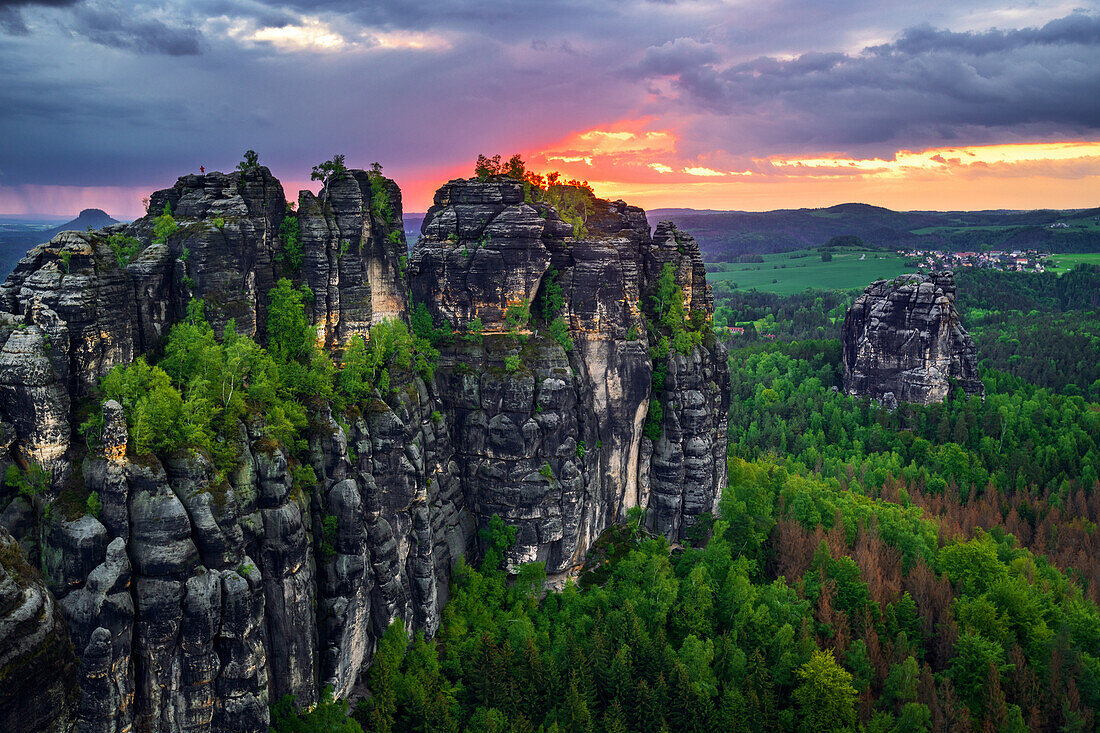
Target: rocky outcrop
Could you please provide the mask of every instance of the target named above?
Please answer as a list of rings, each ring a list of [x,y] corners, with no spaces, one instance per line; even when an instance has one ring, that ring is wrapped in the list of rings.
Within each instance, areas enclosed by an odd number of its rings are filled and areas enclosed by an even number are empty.
[[[984,396],[984,388],[978,374],[975,345],[962,324],[954,303],[956,292],[952,272],[937,272],[926,276],[908,275],[871,284],[847,312],[843,328],[844,389],[848,394],[869,396],[887,405],[908,402],[927,404],[944,401],[954,385],[971,395]]]
[[[0,729],[8,731],[66,731],[71,729],[76,713],[78,694],[75,682],[75,661],[65,624],[56,602],[27,561],[17,542],[6,530],[0,528]]]
[[[511,563],[540,559],[554,572],[579,563],[596,535],[635,506],[645,510],[650,528],[678,541],[699,516],[713,510],[724,478],[726,387],[725,356],[702,327],[689,345],[670,350],[654,302],[661,273],[671,267],[685,312],[704,325],[712,309],[695,241],[663,223],[652,236],[642,210],[592,198],[583,235],[546,203],[524,202],[523,184],[508,179],[452,181],[439,191],[415,253],[407,260],[399,188],[374,170],[332,175],[318,196],[302,191],[296,211],[287,207],[281,186],[265,168],[187,177],[151,197],[149,217],[98,232],[65,232],[31,251],[0,289],[0,470],[13,466],[38,483],[0,487],[0,526],[16,537],[3,546],[27,554],[43,578],[20,574],[16,590],[37,603],[36,622],[0,628],[0,661],[39,655],[54,673],[4,711],[49,699],[58,729],[89,731],[264,731],[270,705],[288,693],[307,706],[330,684],[339,698],[353,695],[381,634],[395,619],[431,637],[438,628],[453,565],[475,548],[477,529],[497,513],[520,529]],[[232,321],[239,333],[264,337],[269,292],[284,275],[309,288],[306,307],[321,344],[334,352],[384,318],[409,321],[412,303],[426,308],[445,337],[434,376],[392,364],[389,389],[341,412],[319,399],[309,404],[310,426],[299,445],[289,448],[272,439],[261,415],[236,425],[239,455],[229,469],[196,450],[158,457],[133,455],[122,404],[88,404],[95,385],[112,368],[154,351],[193,298],[201,298],[216,334]],[[76,427],[101,408],[103,429],[98,448],[88,451]],[[154,242],[157,217],[168,207],[179,228]],[[17,594],[0,576],[0,625]],[[140,243],[132,259],[115,253],[122,234]],[[561,291],[556,313],[546,311],[547,293]]]
[[[508,178],[451,181],[438,191],[410,260],[410,284],[414,302],[425,303],[436,324],[463,334],[444,347],[435,381],[455,438],[456,458],[468,507],[482,526],[496,513],[519,529],[510,562],[542,561],[552,573],[577,565],[597,535],[633,507],[646,508],[649,527],[677,541],[699,515],[713,511],[725,473],[725,418],[728,408],[728,376],[724,353],[711,339],[682,353],[657,350],[661,334],[653,300],[664,265],[672,266],[686,313],[698,311],[704,323],[713,309],[696,243],[662,222],[652,237],[643,211],[620,201],[589,200],[585,233],[577,232],[549,204],[525,198],[522,183]],[[655,438],[643,435],[651,401],[663,406]],[[546,292],[553,288],[562,291],[561,314],[545,312]],[[653,349],[658,355],[658,371],[671,376],[655,387]],[[564,323],[556,337],[551,327],[557,317]]]
[[[407,251],[402,221],[401,193],[395,183],[374,172],[352,170],[345,175],[332,177],[317,197],[307,191],[300,192],[297,216],[301,239],[302,279],[313,292],[313,321],[318,326],[323,343],[328,348],[345,343],[350,336],[365,333],[373,323],[384,318],[398,318],[407,315],[407,300],[404,273]]]

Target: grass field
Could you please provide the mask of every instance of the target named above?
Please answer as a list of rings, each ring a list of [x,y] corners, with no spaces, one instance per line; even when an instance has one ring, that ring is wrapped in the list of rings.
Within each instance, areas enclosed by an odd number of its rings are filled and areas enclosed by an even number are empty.
[[[835,290],[862,289],[877,279],[894,277],[915,270],[905,267],[903,258],[891,252],[875,251],[848,251],[834,252],[832,261],[822,262],[818,251],[803,251],[763,255],[764,263],[724,263],[722,272],[711,271],[713,266],[708,264],[708,278],[709,282],[732,281],[740,291],[753,289],[785,295],[800,292],[808,288],[820,290]]]
[[[1094,265],[1100,265],[1100,253],[1083,253],[1079,254],[1054,254],[1051,258],[1056,264],[1055,271],[1062,272],[1071,269],[1077,265],[1082,263]]]

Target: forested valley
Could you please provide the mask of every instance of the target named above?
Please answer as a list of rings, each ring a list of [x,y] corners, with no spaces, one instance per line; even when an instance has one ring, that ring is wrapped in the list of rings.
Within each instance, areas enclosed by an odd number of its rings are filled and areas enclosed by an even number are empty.
[[[329,698],[309,713],[296,712],[289,698],[273,708],[274,730],[464,731],[962,731],[1093,730],[1100,701],[1100,382],[1096,382],[1099,270],[1083,267],[1063,277],[975,273],[958,276],[962,310],[978,341],[986,398],[953,396],[941,405],[902,405],[892,412],[838,390],[841,367],[838,325],[854,294],[816,293],[789,297],[717,291],[718,332],[735,323],[755,326],[730,341],[729,483],[716,516],[681,547],[646,533],[638,515],[603,534],[577,580],[544,592],[545,571],[535,563],[506,574],[501,560],[515,533],[499,522],[481,536],[485,554],[478,566],[460,565],[437,639],[412,639],[397,624],[385,635],[369,674],[369,689],[356,706]]]

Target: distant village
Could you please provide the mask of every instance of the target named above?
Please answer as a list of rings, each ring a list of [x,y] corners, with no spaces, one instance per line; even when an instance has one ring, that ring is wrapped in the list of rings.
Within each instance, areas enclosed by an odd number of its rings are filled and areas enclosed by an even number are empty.
[[[915,260],[918,268],[931,270],[964,268],[968,267],[985,268],[1003,271],[1032,272],[1044,272],[1049,264],[1050,253],[1045,253],[1033,250],[995,251],[980,252],[970,251],[951,252],[935,250],[898,250],[898,254],[909,260]]]

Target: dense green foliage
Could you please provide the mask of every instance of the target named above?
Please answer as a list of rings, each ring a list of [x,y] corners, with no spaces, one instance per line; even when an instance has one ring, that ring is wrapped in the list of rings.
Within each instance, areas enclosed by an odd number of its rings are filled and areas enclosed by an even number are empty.
[[[567,325],[562,315],[565,302],[562,288],[558,281],[558,272],[552,268],[544,276],[539,302],[541,317],[546,326],[548,332],[562,347],[566,352],[570,352],[574,347],[573,341],[569,334]]]
[[[295,708],[293,696],[287,695],[271,707],[271,729],[280,733],[362,733],[362,729],[357,722],[349,718],[346,701],[334,700],[331,686],[326,686],[322,692],[321,699],[313,709],[308,711],[299,711]]]
[[[745,335],[737,337],[743,341],[750,341],[760,334],[771,334],[781,341],[837,338],[846,312],[856,297],[856,291],[809,291],[799,294],[785,296],[759,291],[740,291],[730,288],[725,280],[714,284],[715,308],[714,320],[716,328],[739,326],[745,328]]]
[[[107,240],[107,244],[115,256],[120,267],[124,267],[130,263],[142,249],[141,241],[136,238],[120,233],[114,233],[109,236]]]
[[[902,405],[892,413],[839,392],[840,344],[834,338],[814,341],[751,341],[731,354],[730,476],[717,520],[690,545],[676,550],[642,530],[637,513],[599,538],[577,585],[542,593],[543,566],[525,564],[507,576],[500,563],[516,532],[496,520],[482,538],[486,557],[479,570],[460,564],[437,639],[410,638],[399,624],[387,631],[369,675],[370,696],[353,714],[365,730],[532,731],[867,731],[1092,730],[1100,700],[1100,497],[1100,405],[995,371],[985,371],[986,400],[957,395],[937,406]],[[763,298],[745,298],[737,306],[750,322],[772,314],[771,325],[800,321],[785,334],[833,334],[830,312],[845,306],[845,297],[816,294],[769,312]],[[675,298],[667,277],[654,296],[654,310],[662,320]],[[654,400],[645,430],[659,436],[661,403]],[[1047,379],[1059,366],[1051,362],[1036,378]],[[674,348],[665,333],[663,357]]]
[[[172,329],[165,344],[163,360],[151,367],[144,358],[112,370],[101,383],[102,398],[116,400],[124,407],[129,429],[130,449],[136,453],[166,455],[185,448],[202,450],[211,456],[220,472],[230,470],[240,449],[235,440],[237,422],[250,413],[265,415],[268,436],[294,451],[303,448],[299,434],[308,424],[305,400],[332,394],[333,367],[324,355],[298,344],[298,352],[283,343],[290,340],[284,332],[276,334],[274,349],[263,349],[250,338],[238,335],[231,320],[218,340],[206,319],[201,301],[192,301],[186,319]],[[290,312],[287,321],[302,323],[300,294],[283,281],[272,293],[272,312]],[[277,318],[269,321],[269,333],[280,326]]]
[[[675,268],[672,263],[665,263],[660,274],[656,290],[651,299],[655,319],[648,322],[652,341],[659,342],[663,339],[668,339],[668,344],[679,353],[689,355],[695,347],[703,343],[706,334],[710,332],[709,318],[705,312],[693,312],[689,315],[685,309],[683,291],[676,283]]]
[[[216,484],[234,467],[240,450],[238,424],[249,416],[263,417],[265,441],[286,447],[291,457],[301,455],[306,447],[304,437],[314,405],[328,400],[338,411],[368,405],[373,399],[385,399],[416,370],[430,380],[438,353],[427,339],[412,335],[402,321],[382,321],[371,328],[369,340],[357,335],[349,341],[339,369],[317,343],[317,335],[305,314],[305,302],[313,298],[307,287],[297,288],[284,278],[271,290],[267,319],[267,348],[238,333],[231,319],[218,337],[206,319],[202,301],[191,301],[186,319],[172,328],[165,343],[162,360],[152,366],[142,357],[130,364],[114,368],[100,383],[100,398],[117,400],[124,408],[129,430],[129,449],[136,454],[170,455],[182,450],[198,450],[211,457],[217,473]],[[81,434],[94,444],[103,428],[103,416],[96,412],[81,428]],[[315,481],[307,467],[293,466],[296,485],[309,486]],[[391,377],[392,370],[399,370],[401,377]]]
[[[347,171],[344,154],[336,154],[329,160],[313,166],[311,173],[311,180],[321,181],[325,185],[335,176],[344,175]]]
[[[300,237],[300,225],[296,213],[289,204],[279,228],[279,233],[282,249],[276,256],[280,261],[290,272],[295,273],[300,271],[303,260],[302,244]]]
[[[391,388],[390,368],[395,367],[403,372],[408,372],[413,364],[413,338],[403,321],[383,321],[371,327],[369,341],[358,335],[352,337],[344,354],[343,363],[337,382],[341,390],[354,402],[361,402],[369,398],[375,389],[387,394]]]
[[[966,271],[958,274],[959,305],[965,324],[974,337],[984,366],[1005,371],[1038,385],[1072,395],[1081,395],[1093,401],[1100,401],[1100,266],[1080,265],[1060,276],[1053,273],[1004,273],[986,270]]]
[[[920,511],[841,489],[836,481],[792,474],[774,462],[731,460],[731,482],[709,543],[672,554],[666,541],[639,531],[638,517],[600,538],[612,565],[600,567],[598,580],[544,594],[541,564],[522,565],[511,581],[499,565],[516,532],[496,519],[484,533],[485,559],[478,570],[460,563],[437,640],[409,639],[400,623],[386,631],[369,674],[370,695],[353,714],[365,730],[536,731],[669,731],[854,730],[857,722],[868,730],[1027,730],[1023,721],[1041,719],[1064,725],[1089,725],[1100,698],[1100,615],[1061,574],[1001,533],[940,542],[935,524],[921,517]]]
[[[987,269],[967,269],[956,273],[959,306],[965,312],[970,309],[1027,312],[1033,310],[1052,312],[1100,308],[1100,266],[1081,265],[1061,275],[1052,272],[1038,273],[1024,273],[1004,272]]]
[[[965,323],[977,345],[981,366],[1004,371],[1032,383],[1071,395],[1081,395],[1094,402],[1100,401],[1100,308],[1062,313],[985,311],[971,310]]]
[[[178,225],[173,216],[170,204],[166,201],[161,214],[154,219],[153,226],[153,236],[152,241],[154,244],[161,243],[166,243],[171,235],[177,231]]]
[[[1078,397],[1064,396],[1001,373],[986,373],[987,399],[958,397],[945,403],[926,406],[906,404],[891,412],[831,389],[839,384],[840,363],[827,361],[827,356],[840,352],[838,343],[805,359],[783,353],[793,349],[779,346],[745,353],[732,360],[730,434],[731,452],[752,459],[775,451],[808,469],[840,478],[853,465],[866,482],[881,486],[888,476],[904,477],[940,492],[949,484],[956,493],[969,494],[971,490],[1036,488],[1054,490],[1075,485],[1090,488],[1100,472],[1100,409]]]

